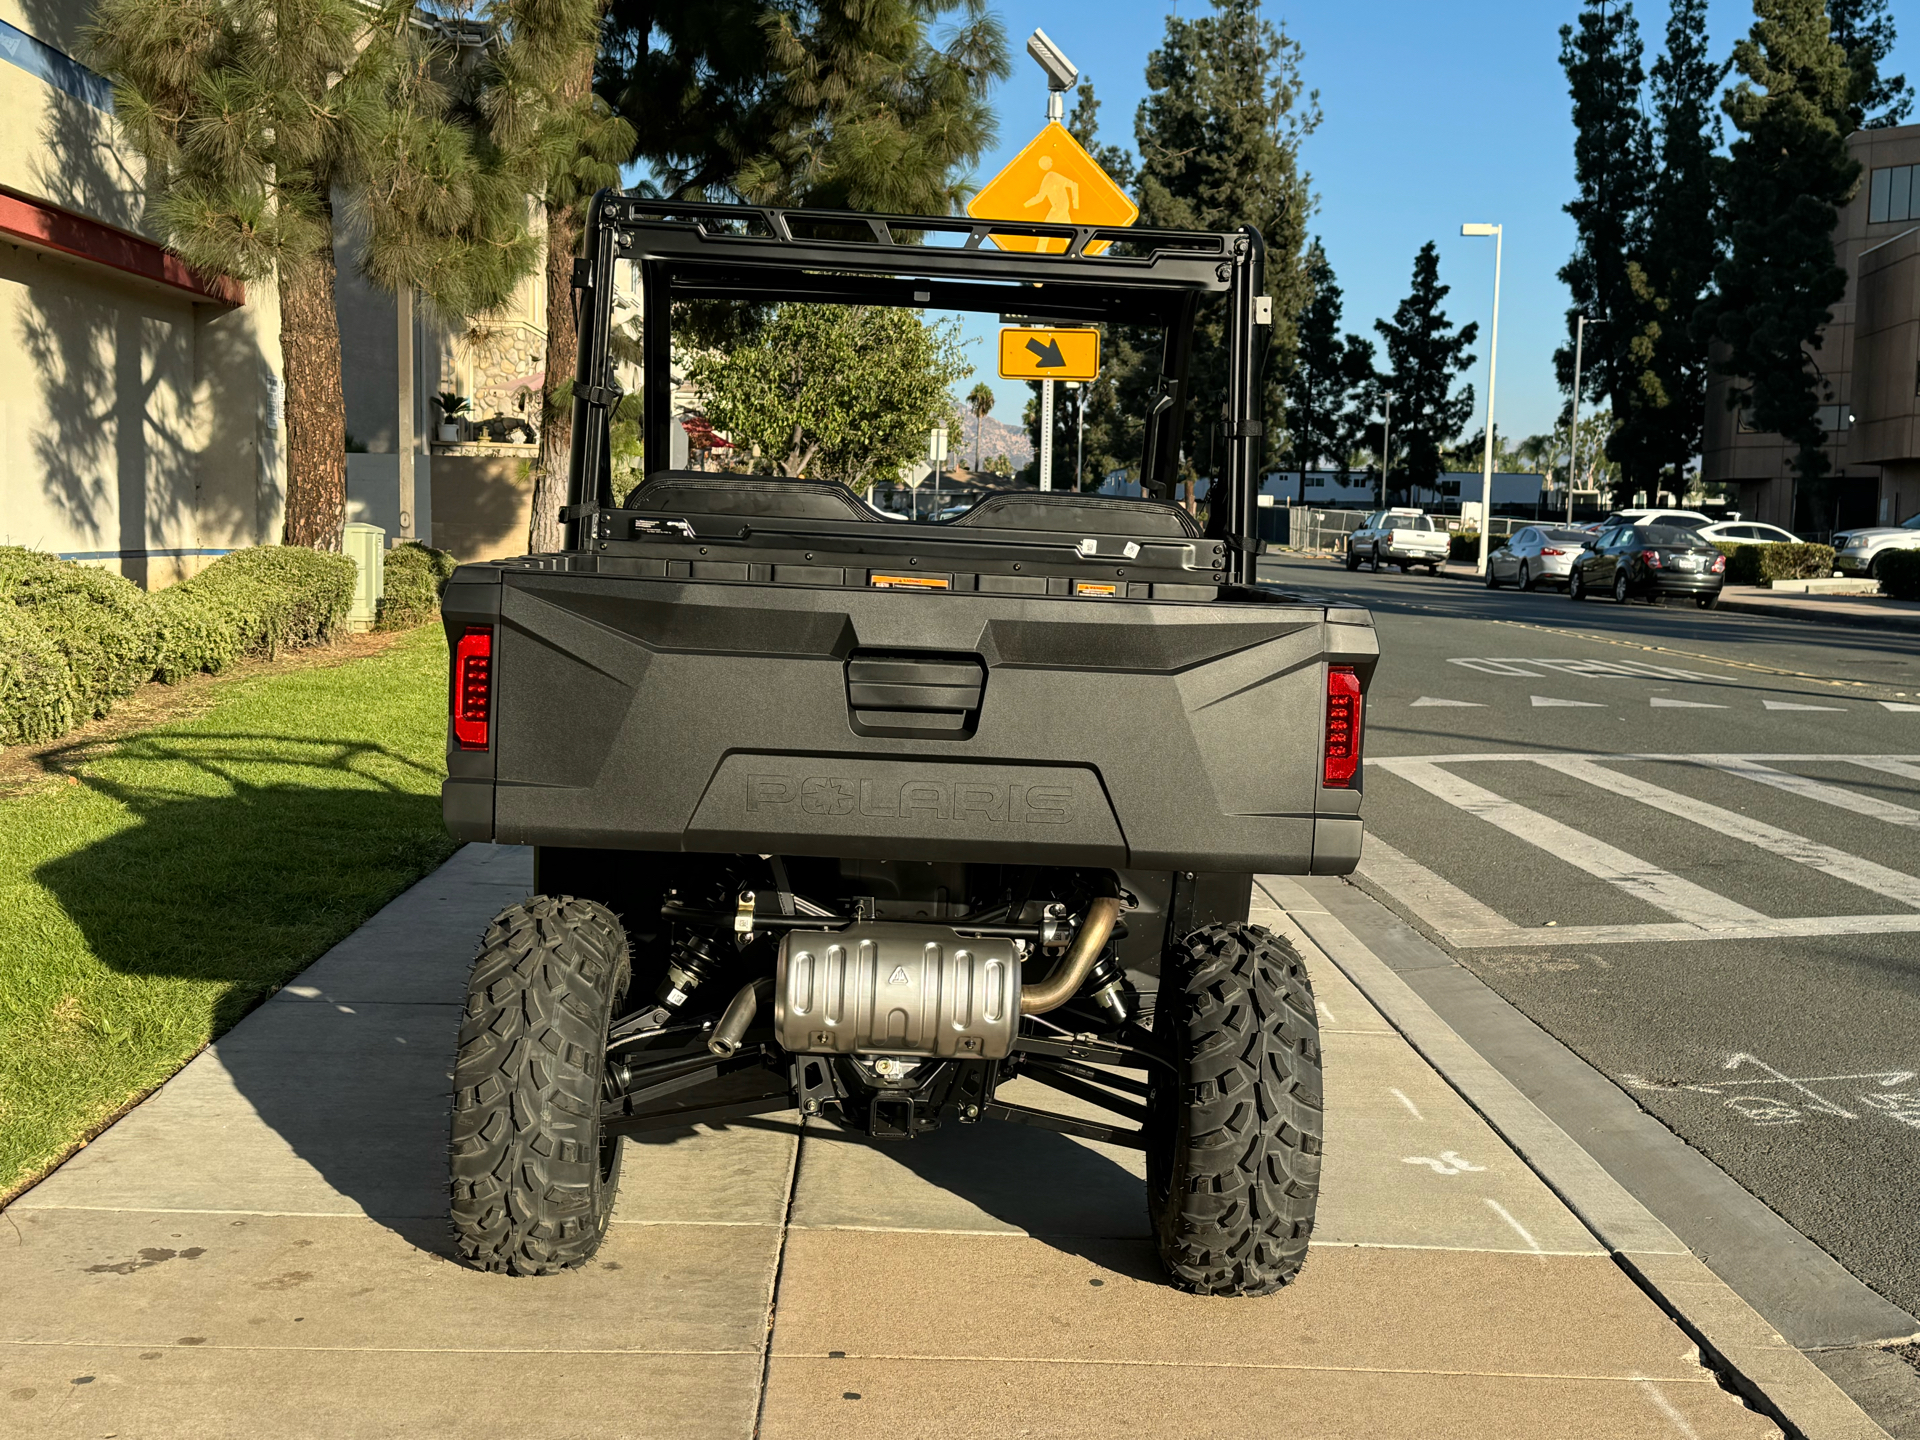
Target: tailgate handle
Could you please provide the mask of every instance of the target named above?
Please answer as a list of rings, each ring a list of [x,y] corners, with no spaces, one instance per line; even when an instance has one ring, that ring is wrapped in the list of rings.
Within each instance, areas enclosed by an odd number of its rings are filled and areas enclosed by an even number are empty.
[[[855,651],[845,666],[849,712],[856,729],[864,733],[900,733],[954,737],[971,735],[980,708],[987,668],[978,655],[920,652]]]

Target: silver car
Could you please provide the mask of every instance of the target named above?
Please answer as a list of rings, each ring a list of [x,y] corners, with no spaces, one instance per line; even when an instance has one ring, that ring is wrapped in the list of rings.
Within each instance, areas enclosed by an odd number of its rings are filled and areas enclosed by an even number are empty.
[[[1490,590],[1506,583],[1513,583],[1523,590],[1531,590],[1543,583],[1566,587],[1572,564],[1586,542],[1593,538],[1584,530],[1562,527],[1530,526],[1515,533],[1500,547],[1489,554],[1485,583]]]

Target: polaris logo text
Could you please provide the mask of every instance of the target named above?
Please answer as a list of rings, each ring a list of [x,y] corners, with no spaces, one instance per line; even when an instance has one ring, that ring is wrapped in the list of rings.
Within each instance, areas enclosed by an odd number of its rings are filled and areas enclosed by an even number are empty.
[[[801,777],[763,774],[747,777],[747,809],[751,812],[797,805],[804,814],[819,816],[848,816],[856,814],[869,818],[1047,825],[1067,824],[1073,814],[1073,793],[1069,787],[933,781],[894,783],[829,776]]]

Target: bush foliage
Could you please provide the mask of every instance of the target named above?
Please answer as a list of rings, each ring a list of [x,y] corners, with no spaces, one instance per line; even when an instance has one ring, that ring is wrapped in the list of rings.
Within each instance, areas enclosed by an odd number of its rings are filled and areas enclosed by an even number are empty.
[[[409,542],[388,551],[384,565],[384,596],[380,603],[376,629],[384,631],[407,629],[436,620],[439,614],[439,598],[457,563],[451,553],[434,549],[416,542]]]
[[[346,556],[277,545],[231,553],[183,583],[151,594],[114,574],[24,549],[0,546],[0,746],[47,740],[110,711],[114,702],[151,678],[173,682],[201,670],[217,672],[245,654],[318,644],[332,636],[351,604],[356,568]]]
[[[1778,580],[1819,579],[1832,575],[1834,554],[1832,547],[1816,544],[1783,542],[1767,544],[1717,543],[1717,548],[1729,558],[1724,583],[1731,585],[1760,586]]]
[[[1449,561],[1455,562],[1478,563],[1480,536],[1478,532],[1459,531],[1449,535]]]
[[[1917,593],[1918,582],[1921,578],[1921,552],[1913,549],[1883,550],[1875,560],[1875,568],[1881,592],[1896,599],[1915,600],[1921,597]]]

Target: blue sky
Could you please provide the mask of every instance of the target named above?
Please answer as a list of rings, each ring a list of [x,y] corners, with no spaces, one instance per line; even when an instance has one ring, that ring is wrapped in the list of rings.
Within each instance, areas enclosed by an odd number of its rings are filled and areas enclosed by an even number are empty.
[[[1518,437],[1552,428],[1561,405],[1552,372],[1552,353],[1564,334],[1567,293],[1554,276],[1574,246],[1573,226],[1560,207],[1572,196],[1572,129],[1557,30],[1579,11],[1573,0],[1320,0],[1284,4],[1269,0],[1265,14],[1301,44],[1305,84],[1319,91],[1324,120],[1303,154],[1319,203],[1309,231],[1321,236],[1344,294],[1346,328],[1373,337],[1372,320],[1388,316],[1408,288],[1414,253],[1429,238],[1438,242],[1450,318],[1483,322],[1473,380],[1478,405],[1486,405],[1487,322],[1493,289],[1494,242],[1460,237],[1463,221],[1497,222],[1505,227],[1496,421],[1502,434]],[[1134,110],[1145,93],[1144,64],[1174,10],[1190,18],[1208,8],[1203,0],[1103,0],[1100,4],[1000,0],[1015,68],[996,96],[1001,142],[979,167],[977,184],[991,178],[1045,120],[1043,72],[1025,55],[1025,36],[1042,27],[1092,82],[1101,101],[1102,140],[1132,146]],[[1753,21],[1747,0],[1713,0],[1709,24],[1716,52],[1725,55]],[[1659,50],[1668,8],[1664,0],[1644,0],[1636,8],[1650,66]],[[1026,387],[985,375],[1002,397],[996,418],[1018,423]],[[992,351],[984,344],[968,348],[984,372],[991,372]],[[1911,59],[1912,24],[1903,25],[1896,56]]]

